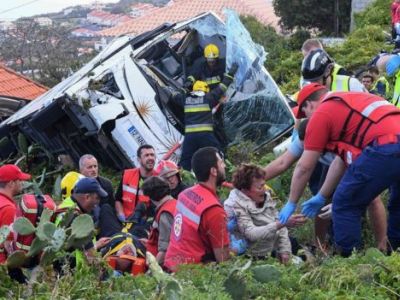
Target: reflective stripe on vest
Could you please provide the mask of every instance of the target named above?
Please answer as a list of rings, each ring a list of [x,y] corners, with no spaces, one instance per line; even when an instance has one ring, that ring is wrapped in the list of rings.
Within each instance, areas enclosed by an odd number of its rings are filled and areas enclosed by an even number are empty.
[[[31,247],[29,246],[31,245],[26,245],[21,243],[17,241],[16,242],[16,247],[22,250],[29,251]]]
[[[27,213],[32,214],[36,214],[37,212],[37,208],[30,208],[32,209],[27,208],[24,202],[25,201],[20,201],[20,205],[22,210]]]
[[[123,188],[123,192],[124,191],[137,195],[135,194],[142,195],[143,195],[143,193],[141,189],[137,190],[137,188],[132,187],[128,185],[123,185],[122,190]]]
[[[342,101],[351,109],[340,131],[340,135],[337,140],[329,142],[326,149],[337,154],[349,165],[359,156],[363,148],[365,136],[372,124],[376,124],[385,117],[392,114],[400,114],[400,110],[390,103],[378,96],[372,94],[357,92],[335,92],[327,95],[321,102],[332,101]],[[354,113],[362,116],[363,117],[353,132],[348,132],[348,125]],[[352,134],[348,140],[344,138],[350,134]]]
[[[400,107],[400,70],[396,75],[396,79],[395,84],[393,97],[391,102],[395,105],[395,106]]]
[[[206,78],[205,81],[208,85],[218,84],[221,80],[220,76],[214,76],[212,77]]]
[[[191,125],[185,126],[185,133],[203,132],[208,131],[213,131],[213,124],[200,124],[196,125]]]
[[[184,110],[185,113],[202,112],[206,112],[211,111],[210,106],[207,104],[202,104],[200,105],[185,105]]]
[[[188,208],[181,202],[178,202],[176,206],[177,210],[181,213],[182,213],[182,215],[186,217],[193,222],[198,225],[200,224],[200,217],[201,216],[197,215]]]
[[[344,92],[349,91],[349,88],[350,76],[342,75],[334,75],[336,76],[332,76],[332,78],[331,91],[336,92],[342,91]]]
[[[171,229],[171,233],[169,245],[165,256],[164,265],[170,270],[175,271],[177,265],[188,263],[200,263],[205,254],[213,253],[210,245],[205,245],[199,234],[199,226],[201,221],[201,217],[204,212],[211,207],[216,206],[222,207],[215,194],[204,186],[198,184],[180,193],[177,202],[174,217],[174,223]]]
[[[130,216],[134,211],[137,203],[142,202],[148,204],[150,200],[149,197],[145,196],[139,186],[140,182],[140,168],[134,168],[132,169],[128,169],[124,171],[122,181],[122,202],[124,213],[126,217]]]

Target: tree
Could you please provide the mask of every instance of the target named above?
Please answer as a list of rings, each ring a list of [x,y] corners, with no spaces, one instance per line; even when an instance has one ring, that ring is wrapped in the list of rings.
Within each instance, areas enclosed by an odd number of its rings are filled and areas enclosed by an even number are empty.
[[[73,71],[79,68],[84,63],[84,58],[78,56],[78,52],[79,42],[71,38],[70,29],[59,25],[45,26],[41,26],[32,19],[21,19],[15,22],[15,27],[6,31],[0,32],[0,55],[3,61],[11,63],[11,67],[21,73],[27,73],[34,79],[48,86],[53,86],[69,75]]]
[[[276,14],[281,18],[280,23],[285,29],[292,30],[297,28],[316,29],[320,30],[325,34],[333,34],[336,36],[342,35],[344,33],[348,32],[350,24],[351,4],[351,0],[299,0],[294,0],[290,1],[284,0],[274,0],[273,3]]]

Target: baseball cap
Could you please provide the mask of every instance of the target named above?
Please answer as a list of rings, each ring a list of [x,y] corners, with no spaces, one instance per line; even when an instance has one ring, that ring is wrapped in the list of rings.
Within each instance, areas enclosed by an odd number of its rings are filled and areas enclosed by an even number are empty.
[[[73,189],[73,193],[82,194],[93,193],[97,193],[100,197],[104,197],[108,196],[108,193],[103,189],[95,178],[90,178],[86,177],[81,179],[75,184],[75,185]]]
[[[22,171],[19,167],[13,164],[6,164],[0,167],[0,182],[7,182],[15,180],[29,180],[31,177],[31,175],[23,172]]]
[[[295,114],[296,118],[299,119],[305,118],[306,116],[302,110],[301,108],[304,103],[308,98],[309,96],[315,92],[326,88],[325,86],[318,83],[310,83],[303,87],[300,91],[297,98],[298,108]]]

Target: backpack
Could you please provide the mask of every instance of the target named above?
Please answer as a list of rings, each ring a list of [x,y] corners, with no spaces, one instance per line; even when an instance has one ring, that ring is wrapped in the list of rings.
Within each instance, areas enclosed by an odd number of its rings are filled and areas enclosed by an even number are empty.
[[[54,213],[56,209],[56,205],[53,199],[48,195],[44,195],[24,194],[19,204],[19,217],[26,217],[35,227],[39,221],[43,211],[45,208],[49,210]],[[28,235],[17,235],[16,244],[16,249],[21,250],[28,252],[33,241],[35,237],[35,233]]]

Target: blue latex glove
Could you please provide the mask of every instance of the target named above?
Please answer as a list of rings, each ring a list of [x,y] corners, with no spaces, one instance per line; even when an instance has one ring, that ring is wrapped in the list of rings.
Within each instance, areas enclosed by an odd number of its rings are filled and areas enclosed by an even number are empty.
[[[227,223],[227,228],[230,233],[232,233],[235,229],[237,226],[237,221],[236,216],[234,216],[230,218],[229,219]]]
[[[386,64],[386,73],[390,76],[394,75],[396,73],[400,66],[400,56],[396,55],[395,55],[388,60]]]
[[[293,214],[296,209],[297,204],[292,201],[288,200],[284,207],[281,210],[279,214],[279,222],[283,224],[286,224],[291,215]]]
[[[325,204],[326,199],[319,193],[306,201],[302,204],[302,214],[309,218],[314,218],[320,210]]]
[[[124,222],[126,222],[126,219],[124,214],[118,214],[118,216],[117,216],[119,221]]]
[[[230,236],[230,249],[233,251],[238,255],[239,255],[243,254],[246,250],[248,246],[247,241],[244,239],[237,239],[232,233]]]
[[[292,133],[291,140],[292,142],[298,135],[298,129],[294,128]]]

